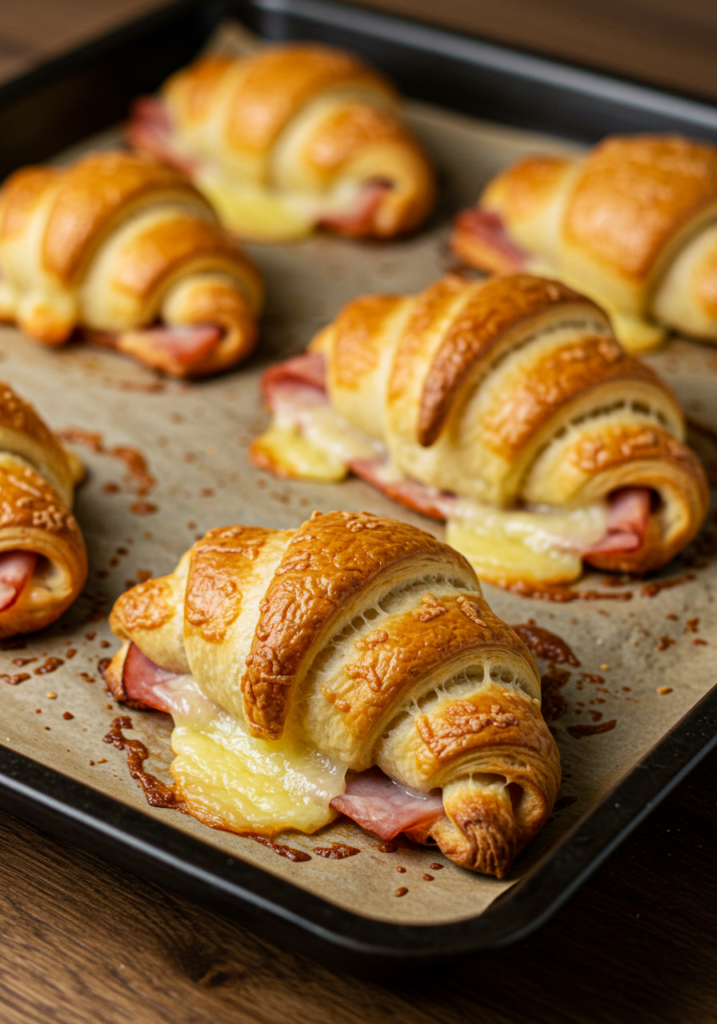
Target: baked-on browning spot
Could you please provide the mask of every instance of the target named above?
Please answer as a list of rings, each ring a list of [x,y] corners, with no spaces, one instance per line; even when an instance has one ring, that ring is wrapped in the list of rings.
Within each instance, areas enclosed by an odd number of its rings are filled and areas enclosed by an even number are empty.
[[[186,596],[185,616],[188,623],[198,631],[205,640],[219,644],[224,640],[227,630],[239,613],[242,599],[241,580],[247,573],[250,563],[254,562],[273,531],[258,527],[229,527],[210,530],[193,550]]]

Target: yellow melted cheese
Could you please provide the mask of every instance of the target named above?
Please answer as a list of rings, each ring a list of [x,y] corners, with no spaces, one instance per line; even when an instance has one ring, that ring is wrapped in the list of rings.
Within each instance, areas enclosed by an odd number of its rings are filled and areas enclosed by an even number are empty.
[[[336,482],[346,478],[348,471],[347,464],[330,451],[321,447],[309,440],[295,426],[284,426],[274,423],[269,429],[252,443],[251,450],[263,463],[267,463],[280,475],[323,482]]]
[[[300,211],[281,198],[259,188],[229,186],[215,177],[203,176],[197,184],[215,208],[223,224],[241,237],[268,242],[297,240],[312,234],[316,221],[306,212]]]
[[[446,541],[467,558],[480,578],[494,582],[563,583],[575,580],[582,574],[582,554],[605,535],[607,520],[606,502],[597,502],[587,507],[572,510],[552,509],[537,511],[502,509],[465,498],[446,501],[447,526]],[[358,458],[375,458],[379,453],[375,442],[348,424],[330,405],[320,405],[313,408],[300,408],[292,418],[291,409],[280,407],[272,425],[253,445],[281,473],[303,479],[338,481],[346,476],[349,462]],[[399,482],[402,475],[388,462],[381,475]]]
[[[183,676],[161,687],[170,699],[175,725],[172,735],[172,748],[176,756],[171,768],[177,791],[191,813],[206,823],[233,831],[253,831],[270,834],[289,828],[311,833],[332,821],[337,815],[329,806],[331,800],[345,790],[345,767],[287,733],[280,739],[271,743],[251,737],[244,721],[228,713],[203,696],[192,676]]]

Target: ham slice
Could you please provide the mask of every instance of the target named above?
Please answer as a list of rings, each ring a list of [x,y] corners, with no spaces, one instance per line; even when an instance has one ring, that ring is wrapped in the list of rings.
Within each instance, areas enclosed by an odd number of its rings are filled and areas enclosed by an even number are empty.
[[[0,612],[8,609],[14,605],[33,574],[38,556],[34,552],[20,551],[11,551],[0,554]]]
[[[149,354],[152,352],[164,354],[174,362],[185,368],[189,368],[202,362],[220,342],[224,332],[219,326],[211,324],[193,324],[177,326],[163,325],[121,333],[107,332],[92,332],[90,340],[108,347],[129,350],[137,354],[140,347]]]
[[[358,476],[404,506],[429,517],[442,521],[447,518],[456,502],[455,496],[428,486],[410,478],[398,476],[391,468],[388,457],[372,460],[354,460],[349,463],[349,468]]]
[[[163,101],[154,97],[140,97],[133,105],[130,120],[125,130],[126,139],[133,148],[150,155],[183,171],[191,176],[195,168],[195,164],[190,158],[178,155],[173,146],[173,128],[168,110]]]
[[[646,487],[621,488],[609,496],[609,512],[606,535],[597,543],[584,554],[627,552],[638,550],[644,544],[650,511],[651,501],[651,491]]]
[[[362,188],[357,206],[353,211],[341,214],[329,215],[319,218],[318,222],[320,226],[325,227],[349,237],[361,236],[371,232],[374,226],[375,215],[387,192],[391,190],[392,186],[390,182],[378,181],[370,181]]]
[[[346,791],[331,801],[331,807],[347,816],[364,828],[385,840],[390,840],[402,832],[418,826],[429,826],[445,814],[441,790],[433,790],[429,793],[422,793],[396,783],[376,767],[361,773],[348,773]]]
[[[124,664],[123,683],[126,694],[129,699],[160,711],[171,713],[171,707],[167,695],[163,689],[163,685],[179,678],[176,673],[160,667],[144,654],[136,644],[131,642]]]
[[[301,412],[322,403],[331,403],[326,391],[326,367],[324,355],[307,353],[271,367],[263,375],[261,385],[264,399],[269,409],[290,419],[294,413],[298,424],[301,420]],[[347,466],[358,476],[404,506],[435,519],[444,520],[450,517],[457,502],[455,495],[437,490],[411,478],[404,477],[393,469],[387,456],[349,461]],[[644,545],[651,505],[651,491],[644,486],[616,490],[609,497],[609,514],[606,533],[601,540],[584,551],[583,555],[635,551]]]
[[[528,254],[512,241],[499,214],[479,208],[460,211],[455,222],[456,230],[479,239],[482,244],[491,249],[499,256],[506,272],[511,268],[516,271],[523,269],[528,259]]]
[[[289,359],[268,368],[263,374],[261,380],[262,397],[270,411],[275,412],[277,400],[281,399],[281,393],[301,386],[313,388],[324,395],[327,405],[329,401],[326,391],[326,365],[324,356],[318,353],[307,353]]]

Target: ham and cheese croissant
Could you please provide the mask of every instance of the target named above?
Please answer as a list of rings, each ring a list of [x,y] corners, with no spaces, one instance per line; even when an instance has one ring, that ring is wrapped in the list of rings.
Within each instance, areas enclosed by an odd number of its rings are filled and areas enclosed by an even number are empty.
[[[76,520],[70,511],[75,485],[83,476],[82,466],[74,455],[65,449],[31,406],[18,397],[7,384],[0,382],[0,639],[37,630],[56,620],[75,599],[83,587],[87,573],[87,560],[84,542]]]
[[[643,573],[664,565],[695,536],[707,512],[708,491],[704,470],[684,441],[684,418],[675,396],[651,369],[625,353],[612,333],[608,317],[595,303],[557,282],[519,273],[470,282],[455,276],[445,277],[417,296],[379,295],[355,299],[313,340],[312,352],[266,371],[263,391],[275,418],[272,427],[252,445],[252,461],[281,475],[338,480],[350,469],[406,505],[449,522],[447,540],[468,556],[480,577],[510,587],[570,582],[580,576],[583,561],[602,569]]]
[[[213,201],[226,225],[241,236],[264,240],[286,240],[306,235],[319,225],[349,236],[391,237],[412,230],[425,219],[435,196],[434,174],[425,156],[400,119],[399,97],[389,82],[351,53],[314,44],[271,46],[250,57],[207,56],[168,80],[159,99],[143,99],[136,104],[127,137],[133,146],[185,169]]]
[[[551,812],[560,781],[559,752],[540,712],[540,680],[533,658],[514,631],[495,616],[483,598],[473,570],[461,555],[416,527],[365,513],[316,513],[296,531],[237,526],[211,530],[182,559],[172,575],[135,586],[118,600],[109,619],[114,632],[126,642],[107,670],[106,679],[116,698],[135,707],[155,707],[175,716],[173,773],[177,796],[198,820],[224,829],[272,834],[289,827],[312,833],[342,812],[387,840],[403,831],[419,842],[436,842],[445,854],[463,867],[504,877],[518,851],[537,833]]]
[[[675,136],[643,136],[609,137],[581,160],[538,155],[521,160],[489,182],[475,210],[465,211],[457,217],[452,244],[459,257],[490,273],[528,270],[557,277],[591,296],[609,311],[619,340],[632,352],[655,347],[669,328],[717,344],[717,147]]]
[[[14,321],[27,336],[49,345],[63,344],[79,327],[94,340],[131,355],[152,368],[179,377],[196,377],[218,372],[243,361],[253,349],[257,334],[256,318],[262,303],[262,283],[256,269],[220,226],[208,202],[182,174],[146,158],[122,152],[101,152],[85,157],[70,167],[28,166],[10,176],[0,192],[0,319]]]

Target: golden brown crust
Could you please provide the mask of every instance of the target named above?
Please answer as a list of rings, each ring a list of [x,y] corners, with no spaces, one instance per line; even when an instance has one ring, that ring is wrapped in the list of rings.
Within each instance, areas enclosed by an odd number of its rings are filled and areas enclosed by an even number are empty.
[[[498,618],[480,595],[435,598],[429,590],[423,597],[419,608],[409,610],[392,620],[390,632],[380,628],[354,644],[360,653],[351,663],[348,673],[352,682],[350,703],[345,709],[345,726],[357,737],[367,737],[375,724],[400,697],[402,692],[439,665],[448,673],[451,660],[472,650],[478,655],[490,644],[491,650],[517,653],[532,665],[532,657],[515,633]],[[336,695],[324,695],[338,706]],[[418,716],[417,723],[420,731],[420,719],[426,716]]]
[[[119,597],[112,610],[109,620],[110,626],[117,635],[128,636],[138,631],[158,629],[167,623],[174,614],[172,590],[165,576],[148,580],[134,586]]]
[[[183,174],[145,158],[126,153],[105,152],[93,154],[66,169],[33,168],[17,174],[0,194],[0,266],[4,280],[3,316],[15,319],[23,332],[46,344],[61,344],[80,326],[97,342],[129,354],[153,368],[180,377],[200,377],[234,366],[251,352],[257,340],[257,318],[263,303],[263,285],[257,269],[219,224],[210,206]],[[169,328],[195,325],[220,328],[206,342],[206,332],[153,335],[150,329],[158,323]]]
[[[358,386],[361,379],[377,367],[381,356],[381,330],[387,318],[402,300],[401,296],[387,295],[360,296],[345,306],[335,321],[335,342],[331,350],[332,368],[336,382],[342,388],[352,389]]]
[[[493,752],[502,746],[515,747],[532,751],[542,757],[552,756],[554,741],[548,730],[537,702],[527,702],[521,693],[490,685],[474,696],[452,702],[437,715],[417,715],[416,726],[424,745],[422,755],[426,764],[425,772],[440,773],[441,766],[449,763],[477,748],[490,748]]]
[[[595,555],[595,565],[640,571],[660,567],[693,538],[707,514],[705,475],[693,453],[683,444],[684,420],[677,398],[650,368],[624,352],[612,333],[607,315],[594,303],[563,284],[523,273],[476,282],[449,275],[416,296],[368,296],[351,303],[323,330],[315,346],[328,359],[327,389],[336,411],[352,426],[385,444],[391,470],[403,474],[395,488],[408,504],[414,495],[411,480],[464,499],[457,514],[461,537],[471,530],[471,515],[484,524],[489,504],[507,512],[477,531],[494,530],[497,539],[513,525],[540,530],[539,507],[601,511],[596,506],[627,487],[651,488],[660,499],[659,515],[651,519],[646,542],[630,553]],[[490,576],[558,572],[557,561],[538,564],[526,548],[525,557],[515,555],[516,544],[509,542],[515,564]],[[646,455],[634,439],[654,426],[662,441]],[[480,540],[474,546],[476,561],[487,574],[496,561]],[[591,461],[576,455],[576,439],[604,453]],[[578,575],[579,559],[560,562],[561,581]],[[572,551],[580,543],[567,520],[564,527]],[[390,496],[394,480],[376,475],[377,484]],[[440,494],[431,513],[440,518]],[[423,492],[421,510],[428,508],[428,496]]]
[[[5,383],[0,382],[0,553],[31,552],[38,556],[31,578],[25,581],[12,604],[0,612],[0,638],[39,629],[58,618],[79,594],[87,574],[87,562],[84,542],[78,525],[68,506],[72,501],[75,471],[64,448],[29,404],[22,399]]]
[[[60,172],[57,168],[33,166],[18,170],[8,177],[4,183],[0,195],[0,237],[10,237],[22,235],[26,229],[30,218],[36,209],[48,186],[55,181]]]
[[[363,513],[316,514],[295,532],[236,526],[212,530],[187,553],[173,576],[159,582],[161,603],[169,580],[175,620],[183,616],[188,668],[204,694],[230,713],[243,714],[264,755],[281,736],[293,690],[300,689],[293,701],[282,757],[297,743],[341,766],[359,770],[376,764],[398,781],[427,791],[443,786],[446,816],[429,830],[444,851],[463,866],[504,876],[513,858],[550,813],[560,779],[559,753],[539,711],[540,678],[532,656],[516,634],[495,616],[481,596],[475,575],[461,556],[415,527]],[[213,804],[211,790],[196,801],[185,787],[188,811],[214,827],[237,829],[242,819]],[[127,617],[117,605],[111,621],[118,634],[142,647],[150,590],[140,595],[136,635],[127,635]],[[128,642],[110,664],[106,682],[118,700],[127,701],[124,671]],[[165,632],[164,645],[144,652],[163,668],[176,658],[172,634]],[[273,811],[255,830],[271,835],[283,827]],[[430,841],[426,828],[410,832],[417,841]],[[179,585],[182,566],[188,567],[186,591]],[[240,684],[239,664],[247,666]],[[155,635],[167,629],[163,620]]]
[[[245,715],[251,731],[258,736],[273,738],[280,736],[287,716],[292,690],[311,650],[335,619],[343,602],[400,561],[433,552],[444,557],[448,549],[430,535],[411,526],[365,513],[332,512],[312,519],[302,525],[292,539],[260,606],[260,615],[242,683]],[[468,565],[460,554],[453,552],[456,564],[465,569]],[[296,621],[303,623],[300,631],[295,628]]]
[[[345,51],[311,44],[293,44],[266,49],[245,62],[245,73],[236,92],[226,130],[227,144],[238,149],[265,151],[270,148],[294,114],[313,97],[330,88],[370,87],[379,89],[388,96],[394,96],[393,88],[382,76],[367,67],[355,56]]]
[[[210,216],[210,206],[185,177],[175,170],[144,157],[126,153],[105,153],[89,154],[57,178],[57,187],[44,235],[43,254],[45,267],[65,283],[74,280],[97,242],[115,222],[118,216],[125,216],[128,210],[160,192],[204,208]]]
[[[295,239],[319,225],[350,237],[387,237],[413,230],[426,216],[435,198],[435,177],[428,160],[398,115],[398,96],[389,82],[351,53],[314,44],[293,44],[268,47],[250,57],[204,61],[172,77],[163,90],[171,124],[166,142],[159,143],[140,121],[132,133],[140,145],[189,168],[217,199],[228,226],[239,235],[261,239]],[[255,194],[260,202],[249,211],[250,195]]]
[[[396,142],[409,147],[414,145],[413,140],[394,115],[363,103],[357,102],[340,107],[324,119],[308,139],[304,149],[304,157],[309,164],[322,172],[336,172],[362,147],[389,142]]]
[[[36,446],[44,448],[52,461],[60,464],[58,475],[66,476],[71,480],[72,470],[65,449],[57,438],[41,419],[32,406],[17,395],[10,386],[0,380],[0,431],[6,430],[22,434]]]
[[[442,430],[460,387],[465,381],[466,375],[476,364],[488,359],[507,332],[552,307],[580,303],[592,308],[596,316],[602,319],[603,315],[599,308],[563,284],[525,274],[491,278],[473,290],[469,300],[446,333],[427,374],[422,396],[418,422],[418,442],[426,448],[434,443]],[[398,381],[401,371],[401,362],[411,357],[410,343],[403,342],[398,350],[394,371],[394,380]],[[453,290],[457,287],[466,287],[464,282],[452,286],[447,278],[442,287]],[[414,329],[423,330],[420,320]]]
[[[224,264],[229,271],[238,267],[241,271],[252,266],[226,234],[213,223],[188,214],[152,224],[142,233],[133,237],[125,252],[120,253],[114,267],[113,282],[118,289],[146,300],[181,273],[201,271],[207,266],[213,270]]]
[[[210,55],[194,62],[191,66],[178,72],[169,79],[164,87],[164,94],[172,96],[181,113],[181,118],[189,124],[200,122],[207,118],[215,101],[216,89],[228,70],[235,64],[235,58],[230,56]]]
[[[653,509],[649,519],[647,533],[642,546],[633,552],[588,555],[585,560],[599,569],[621,572],[644,573],[660,568],[686,546],[696,535],[707,513],[709,505],[709,490],[703,467],[693,451],[659,427],[631,424],[605,431],[600,439],[587,438],[570,450],[569,459],[584,472],[592,474],[605,473],[629,465],[634,466],[635,484],[653,488],[656,494],[670,499],[681,513],[668,530],[660,522],[660,509]]]
[[[237,526],[212,529],[193,547],[185,603],[185,632],[190,626],[209,642],[220,644],[241,610],[242,596],[240,581],[250,570],[251,566],[274,531],[265,528]]]
[[[717,320],[717,249],[699,264],[694,276],[693,285],[695,301],[704,311],[707,316]]]
[[[5,455],[0,462],[0,553],[28,550],[39,557],[34,573],[12,605],[0,613],[0,638],[37,630],[56,620],[77,597],[86,579],[87,565],[85,546],[78,524],[54,490],[43,477],[18,459]]]
[[[717,148],[676,136],[645,136],[611,137],[595,148],[586,160],[567,206],[564,224],[565,237],[606,264],[616,268],[626,277],[636,280],[646,280],[675,235],[707,207],[717,206]]]
[[[536,434],[545,427],[561,409],[576,402],[584,395],[602,386],[626,382],[644,382],[672,397],[672,392],[648,366],[627,355],[614,338],[603,336],[583,336],[574,342],[565,344],[556,352],[548,352],[532,369],[531,375],[522,379],[517,385],[486,417],[484,422],[486,443],[508,458],[515,458]]]
[[[552,200],[572,161],[565,158],[541,155],[530,155],[518,161],[491,181],[483,194],[482,201],[490,208],[499,207],[510,211],[511,219],[527,220],[539,215],[545,205]]]

